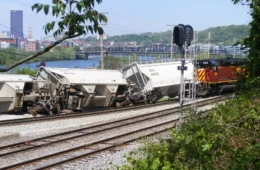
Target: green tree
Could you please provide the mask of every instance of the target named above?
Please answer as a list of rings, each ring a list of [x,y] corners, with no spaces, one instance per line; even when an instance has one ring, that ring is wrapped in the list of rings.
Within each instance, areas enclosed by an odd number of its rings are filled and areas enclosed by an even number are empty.
[[[242,43],[245,45],[243,46],[250,48],[249,51],[247,69],[249,73],[249,80],[253,79],[260,76],[260,66],[259,68],[260,62],[260,10],[259,6],[260,4],[260,0],[233,0],[231,1],[235,4],[241,3],[243,5],[248,5],[250,9],[250,14],[252,18],[252,20],[249,25],[251,26],[250,32],[248,37],[244,39]]]
[[[84,35],[89,33],[98,32],[99,34],[103,34],[103,29],[99,26],[99,22],[107,22],[106,16],[99,12],[94,9],[95,3],[101,4],[102,0],[53,0],[51,5],[46,5],[37,3],[32,6],[32,10],[36,10],[36,13],[43,11],[47,16],[51,10],[51,12],[54,17],[56,17],[55,21],[48,22],[44,27],[45,33],[47,34],[53,30],[54,30],[53,36],[57,38],[63,34],[62,38],[59,39],[51,45],[40,51],[32,55],[27,57],[12,65],[7,68],[1,69],[0,68],[0,72],[4,72],[10,70],[18,65],[30,60],[47,52],[52,48],[67,39],[77,37],[81,35]],[[56,25],[57,29],[55,31],[54,29]],[[87,26],[86,23],[90,23]],[[56,21],[57,19],[60,21]]]
[[[33,70],[29,68],[24,68],[22,69],[14,70],[10,73],[13,74],[24,74],[32,76],[36,76],[38,70],[36,69]]]
[[[75,50],[80,50],[80,47],[77,45],[72,48]]]
[[[157,142],[151,142],[145,143],[141,149],[130,153],[130,154],[127,158],[128,163],[116,169],[154,170],[165,170],[176,169],[193,170],[203,169],[208,170],[215,169],[224,170],[228,169],[239,170],[250,169],[252,170],[259,169],[260,163],[260,135],[259,131],[260,127],[260,99],[259,101],[260,94],[258,89],[253,92],[250,92],[250,95],[244,96],[228,101],[224,104],[220,104],[217,108],[208,113],[188,114],[185,117],[182,124],[177,129],[173,129],[170,136],[165,139],[161,139]]]

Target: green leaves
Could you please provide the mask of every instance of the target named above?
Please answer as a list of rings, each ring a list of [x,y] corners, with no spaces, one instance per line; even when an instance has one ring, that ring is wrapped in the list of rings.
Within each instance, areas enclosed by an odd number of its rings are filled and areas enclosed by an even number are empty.
[[[93,27],[91,26],[87,26],[87,28],[85,29],[88,29],[93,35]]]
[[[82,1],[78,3],[77,4],[76,6],[78,10],[80,13],[82,10],[83,7],[84,9],[84,4]]]
[[[104,32],[102,28],[100,27],[97,28],[99,35],[103,35]]]
[[[103,23],[107,22],[106,16],[97,12],[94,8],[95,2],[100,3],[103,1],[97,0],[79,0],[77,1],[69,1],[69,3],[66,1],[53,1],[53,6],[40,4],[35,4],[32,6],[32,10],[36,10],[36,14],[42,10],[43,10],[45,15],[48,15],[51,7],[52,12],[52,16],[56,16],[59,20],[56,25],[54,21],[47,23],[44,27],[45,35],[54,30],[53,36],[58,36],[63,32],[67,37],[72,38],[81,35],[87,34],[89,32],[93,34],[97,32],[101,35],[105,32],[100,26],[99,28],[99,23]],[[53,29],[56,28],[56,30]]]
[[[42,10],[43,6],[44,5],[40,4],[37,9],[37,13]]]
[[[202,146],[202,151],[209,151],[211,149],[212,145],[212,144],[207,143],[203,145]]]
[[[33,10],[36,8],[38,8],[39,4],[35,4],[30,8]]]
[[[45,35],[46,34],[52,30],[53,30],[54,26],[55,26],[55,22],[53,21],[49,23],[47,23],[44,27],[45,31]]]
[[[166,140],[158,140],[160,142],[145,144],[145,149],[141,150],[131,157],[130,166],[125,169],[163,169],[259,169],[260,163],[260,132],[260,94],[259,90],[250,100],[242,95],[239,98],[228,101],[224,104],[218,106],[216,110],[211,112],[206,115],[194,114],[195,113],[188,114],[189,118],[188,120],[187,117],[177,130],[176,129],[172,130],[171,138]],[[145,159],[142,155],[148,155]]]
[[[44,11],[45,15],[48,15],[49,9],[49,5],[44,5]]]

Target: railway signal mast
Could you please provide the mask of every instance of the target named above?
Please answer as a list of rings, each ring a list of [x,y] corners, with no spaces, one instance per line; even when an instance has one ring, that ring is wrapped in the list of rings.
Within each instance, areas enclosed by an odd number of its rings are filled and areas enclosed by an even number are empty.
[[[175,44],[179,46],[181,55],[181,66],[178,66],[178,70],[182,71],[181,72],[180,79],[180,96],[179,94],[180,100],[180,105],[181,115],[184,101],[191,101],[192,103],[192,108],[195,112],[196,108],[195,104],[196,96],[196,80],[195,82],[196,71],[195,67],[196,63],[196,57],[195,52],[194,50],[193,60],[191,56],[190,61],[193,62],[194,69],[193,74],[193,79],[189,80],[185,79],[184,81],[184,74],[186,69],[187,71],[187,67],[185,65],[186,61],[186,56],[188,47],[191,46],[194,35],[193,29],[190,25],[186,25],[180,24],[174,27],[174,29],[173,40]]]

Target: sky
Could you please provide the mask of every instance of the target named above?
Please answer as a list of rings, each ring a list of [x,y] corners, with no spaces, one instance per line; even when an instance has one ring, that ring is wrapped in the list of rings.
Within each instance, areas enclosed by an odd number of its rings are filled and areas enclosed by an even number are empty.
[[[172,25],[184,24],[185,25],[191,25],[195,31],[200,31],[212,27],[221,26],[250,24],[251,18],[249,14],[249,9],[247,6],[235,5],[229,0],[152,0],[103,0],[102,4],[98,4],[94,7],[98,12],[105,13],[108,19],[108,23],[104,27],[105,33],[109,36],[127,34],[138,34],[148,32],[164,32],[172,29]],[[0,31],[10,30],[10,10],[23,10],[24,36],[28,37],[28,27],[32,27],[33,31],[33,38],[38,39],[42,38],[46,36],[43,29],[44,24],[57,19],[52,17],[51,15],[47,16],[43,14],[43,12],[36,14],[36,12],[31,10],[31,6],[36,3],[50,4],[52,0],[0,0],[1,5],[0,16]]]

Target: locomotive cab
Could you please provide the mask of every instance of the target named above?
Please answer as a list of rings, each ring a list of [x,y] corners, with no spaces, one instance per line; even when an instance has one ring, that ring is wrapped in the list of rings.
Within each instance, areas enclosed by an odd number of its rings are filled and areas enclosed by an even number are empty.
[[[202,96],[210,94],[220,94],[227,91],[231,91],[235,90],[236,86],[235,83],[238,79],[236,72],[239,68],[245,62],[244,60],[236,59],[208,59],[206,60],[198,60],[197,63],[197,79],[199,86],[198,95],[202,95]]]

